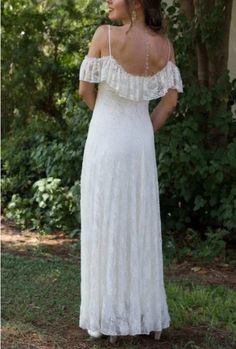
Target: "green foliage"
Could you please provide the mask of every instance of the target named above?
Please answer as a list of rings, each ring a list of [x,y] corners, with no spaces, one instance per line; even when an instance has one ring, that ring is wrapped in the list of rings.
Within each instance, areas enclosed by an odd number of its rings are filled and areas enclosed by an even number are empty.
[[[99,6],[94,8],[92,2],[88,6],[87,11],[84,11],[85,2],[69,0],[64,1],[52,0],[48,1],[20,0],[12,1],[8,0],[3,2],[2,7],[3,18],[2,23],[2,70],[3,74],[2,85],[2,95],[5,102],[2,109],[3,121],[3,134],[5,135],[9,130],[24,126],[34,114],[43,113],[47,117],[53,118],[63,130],[65,126],[63,119],[68,89],[74,95],[79,83],[79,65],[88,46],[88,41],[91,37],[96,26],[100,24],[101,10]]]
[[[62,229],[73,234],[78,233],[80,225],[79,207],[74,206],[79,202],[79,180],[81,169],[83,152],[90,117],[87,106],[79,100],[77,92],[79,84],[79,63],[87,52],[89,42],[97,26],[101,25],[105,13],[104,4],[100,3],[94,7],[94,2],[88,1],[50,1],[18,0],[16,1],[5,1],[2,6],[3,18],[2,24],[3,62],[2,66],[3,74],[2,93],[5,102],[2,111],[3,118],[2,167],[2,210],[22,228],[37,229],[44,232],[56,229]],[[46,181],[50,179],[59,186],[49,195],[48,186],[42,194],[38,188],[35,192],[35,184],[40,180]]]
[[[218,0],[214,2],[214,6],[211,6],[211,11],[209,11],[209,6],[208,2],[204,0],[200,0],[197,9],[197,16],[200,20],[195,24],[201,37],[203,43],[207,43],[208,46],[215,48],[215,43],[223,38],[223,22],[224,18],[223,14],[225,9],[225,0]],[[208,12],[208,16],[203,15]]]
[[[79,180],[82,163],[82,154],[87,133],[88,116],[86,110],[72,96],[68,96],[66,109],[64,114],[64,118],[67,128],[62,132],[54,121],[45,123],[44,118],[37,117],[23,130],[21,127],[16,134],[12,134],[9,138],[3,140],[2,165],[3,165],[2,188],[3,210],[7,217],[14,220],[19,227],[23,228],[36,229],[43,232],[49,232],[60,228],[72,236],[79,233],[80,225],[80,213],[79,208],[80,186]],[[22,149],[18,153],[14,149]]]
[[[2,87],[4,103],[3,111],[2,184],[2,196],[3,210],[22,227],[48,231],[58,228],[73,232],[79,229],[79,212],[75,205],[79,200],[79,178],[81,170],[83,153],[91,113],[85,104],[78,99],[77,92],[79,81],[79,64],[88,50],[90,40],[97,26],[110,21],[105,14],[104,3],[98,2],[98,6],[94,6],[94,1],[49,1],[18,0],[3,2],[3,41],[3,80]],[[163,3],[163,8],[169,17],[169,34],[175,47],[176,59],[184,84],[184,93],[180,95],[177,108],[174,114],[160,131],[156,133],[156,142],[162,222],[163,231],[186,231],[191,228],[197,231],[206,232],[210,229],[220,229],[234,232],[236,225],[236,191],[235,187],[236,169],[236,143],[235,138],[236,124],[230,109],[236,98],[236,80],[230,81],[228,72],[210,89],[199,85],[197,77],[197,65],[195,51],[195,35],[201,35],[207,44],[216,43],[220,35],[212,35],[212,31],[220,21],[221,0],[210,15],[210,24],[204,17],[200,23],[194,20],[191,24],[179,11],[179,3],[175,0],[171,7]],[[50,177],[57,186],[51,195],[47,184],[43,192],[33,185],[42,179],[44,185]],[[203,11],[204,4],[202,0],[198,11]],[[151,101],[150,108],[155,105],[157,101]]]
[[[13,219],[20,228],[25,228],[29,227],[44,233],[48,233],[60,229],[68,233],[72,236],[80,231],[78,227],[80,222],[75,218],[79,218],[78,208],[76,200],[78,200],[73,195],[73,190],[78,192],[79,183],[75,183],[71,191],[66,187],[61,187],[61,180],[56,178],[48,177],[48,178],[37,180],[32,187],[33,191],[31,199],[21,198],[18,194],[14,194],[5,211],[7,219]]]
[[[200,259],[205,262],[209,262],[217,258],[221,257],[222,261],[226,261],[226,246],[225,237],[229,236],[230,232],[226,230],[220,228],[213,230],[209,227],[206,231],[203,239],[200,235],[199,232],[189,227],[184,233],[174,235],[169,232],[163,238],[163,244],[164,254],[166,259],[166,263],[168,264],[172,263],[173,259],[180,260],[187,257],[191,257],[197,261]]]
[[[236,80],[231,81],[227,71],[211,89],[200,85],[197,78],[195,69],[196,61],[189,59],[194,56],[194,48],[192,26],[184,16],[180,14],[178,6],[174,6],[167,7],[166,11],[169,16],[169,32],[175,48],[177,64],[180,68],[184,86],[184,93],[180,95],[176,111],[163,128],[156,133],[156,144],[158,159],[158,172],[159,176],[163,227],[165,231],[171,230],[183,231],[189,227],[204,232],[208,227],[224,229],[234,231],[236,226],[236,143],[235,139],[236,131],[236,121],[230,108],[235,101],[236,85]]]
[[[31,154],[39,144],[41,134],[42,135],[50,140],[54,137],[54,133],[58,132],[57,124],[52,119],[46,119],[41,115],[36,115],[31,118],[31,122],[24,128],[17,128],[13,131],[9,132],[7,138],[3,138],[2,143],[2,176],[1,180],[2,190],[2,202],[4,207],[11,198],[12,195],[16,193],[23,193],[26,198],[33,182],[39,178],[45,176],[45,171],[39,171],[34,165],[32,161]]]
[[[236,129],[236,124],[233,119],[231,111],[222,109],[212,118],[208,118],[208,112],[221,92],[217,92],[218,85],[210,91],[193,85],[185,89],[185,93],[180,97],[180,101],[174,116],[167,123],[164,128],[157,133],[156,142],[158,151],[158,170],[160,178],[160,185],[161,201],[164,213],[164,219],[167,229],[183,229],[190,225],[197,229],[203,228],[209,225],[225,227],[227,229],[233,229],[236,225],[236,190],[235,186],[236,170],[235,160],[236,156],[236,143],[234,136]],[[213,128],[219,128],[227,141],[221,142],[215,140],[214,135],[209,132]]]

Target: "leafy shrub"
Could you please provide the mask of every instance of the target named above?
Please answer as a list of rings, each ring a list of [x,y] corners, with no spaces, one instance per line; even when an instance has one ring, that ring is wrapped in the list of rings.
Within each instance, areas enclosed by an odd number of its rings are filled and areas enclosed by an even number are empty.
[[[19,197],[19,194],[14,194],[11,201],[8,205],[5,211],[7,219],[13,219],[20,228],[25,228],[30,227],[31,229],[35,229],[41,232],[51,232],[60,229],[68,233],[72,236],[78,233],[80,228],[79,223],[80,223],[77,199],[73,194],[73,192],[78,195],[79,182],[75,183],[73,188],[71,190],[60,186],[62,180],[50,177],[49,178],[41,179],[35,182],[32,187],[32,197],[27,199]]]
[[[210,101],[201,107],[198,102],[205,98],[206,89],[194,88],[195,100],[189,97],[193,92],[190,86],[181,98],[175,114],[157,134],[156,139],[158,159],[158,168],[164,229],[180,230],[189,227],[199,230],[205,230],[207,226],[220,227],[231,230],[236,227],[236,189],[235,185],[236,171],[236,141],[234,137],[236,129],[236,124],[230,111],[221,111],[215,116],[213,121],[206,118],[207,110],[218,96],[216,90],[207,91]],[[221,130],[226,138],[226,142],[214,144],[214,137],[210,133],[211,125],[217,126],[222,119]]]
[[[166,263],[170,263],[174,260],[180,260],[187,257],[197,260],[201,259],[203,261],[208,262],[214,260],[217,256],[217,258],[221,257],[222,261],[225,261],[226,257],[226,244],[225,237],[229,236],[230,232],[226,230],[221,228],[213,230],[209,227],[204,234],[204,238],[202,238],[198,231],[191,228],[187,228],[184,232],[180,234],[178,233],[174,234],[169,232],[163,236],[163,244],[164,256],[166,260]]]
[[[5,103],[3,109],[2,176],[2,210],[22,227],[47,231],[64,226],[64,231],[78,231],[80,221],[79,214],[75,209],[74,202],[79,203],[79,180],[82,163],[82,157],[88,126],[90,114],[86,105],[80,102],[77,92],[79,84],[79,64],[88,47],[88,42],[97,26],[101,24],[101,18],[104,13],[104,4],[94,7],[92,3],[72,3],[52,1],[48,3],[40,4],[30,0],[21,0],[14,2],[5,1],[3,7],[3,45],[4,49],[3,62],[3,94]],[[48,178],[52,178],[53,183],[60,179],[60,184],[51,197],[47,199],[47,205],[41,208],[36,200],[40,192],[32,190],[34,183],[41,179],[44,181]],[[46,198],[48,193],[46,189],[43,197]],[[87,5],[88,9],[84,11]]]
[[[155,137],[160,190],[160,199],[163,227],[164,231],[183,231],[189,228],[196,230],[204,235],[208,228],[215,229],[225,229],[235,233],[236,223],[236,129],[236,119],[231,108],[235,102],[236,92],[236,79],[231,82],[228,71],[220,77],[213,87],[209,88],[201,85],[198,81],[196,70],[197,64],[195,57],[195,45],[191,25],[180,12],[176,5],[166,8],[169,16],[169,32],[175,48],[177,64],[179,66],[184,85],[184,93],[179,95],[178,105],[174,113],[161,130],[157,131]],[[157,103],[152,102],[151,107]]]
[[[10,5],[8,1],[4,4],[3,41],[4,50],[3,65],[3,94],[6,101],[3,112],[5,136],[2,145],[2,209],[23,227],[47,231],[55,228],[73,230],[78,228],[79,218],[75,203],[79,201],[78,182],[81,170],[83,151],[91,113],[75,94],[79,81],[79,61],[87,53],[88,43],[96,27],[107,21],[104,11],[99,7],[90,6],[82,14],[80,6],[71,7],[66,4],[49,3],[42,12],[40,6],[31,1],[22,0]],[[229,75],[223,75],[212,89],[200,86],[196,77],[195,51],[191,28],[176,6],[165,7],[169,18],[169,32],[175,48],[177,64],[180,69],[184,85],[184,94],[179,95],[179,103],[174,114],[160,131],[156,133],[156,143],[163,233],[170,232],[194,230],[202,233],[202,238],[207,238],[206,232],[220,229],[234,232],[236,225],[236,191],[235,187],[236,169],[236,143],[235,139],[236,125],[231,109],[236,97],[236,80],[230,82]],[[45,188],[42,193],[35,183],[44,183]],[[48,178],[56,187],[50,192]],[[175,255],[174,241],[171,240],[170,248]],[[151,101],[150,110],[158,102]],[[220,135],[214,132],[220,129]]]
[[[80,221],[79,200],[80,196],[79,183],[82,161],[82,156],[84,144],[86,139],[88,120],[88,115],[85,108],[80,106],[76,99],[68,95],[67,107],[64,115],[65,123],[67,127],[63,132],[56,126],[54,121],[45,123],[45,118],[36,117],[34,122],[33,122],[23,129],[18,129],[16,134],[10,136],[8,140],[4,140],[4,149],[2,154],[3,158],[2,164],[3,168],[2,184],[3,198],[3,211],[9,219],[13,219],[20,228],[35,229],[46,232],[52,231],[60,228],[71,235],[78,234],[80,227]],[[17,154],[14,149],[21,149]]]

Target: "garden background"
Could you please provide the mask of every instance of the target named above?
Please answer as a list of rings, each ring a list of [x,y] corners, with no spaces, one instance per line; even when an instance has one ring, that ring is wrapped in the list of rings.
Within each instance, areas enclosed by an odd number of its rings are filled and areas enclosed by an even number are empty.
[[[80,64],[87,53],[90,41],[97,27],[102,24],[121,25],[108,20],[106,1],[86,0],[7,0],[2,3],[2,203],[2,316],[3,320],[2,343],[4,348],[108,348],[113,346],[102,339],[94,343],[78,325],[79,314],[80,242],[80,176],[84,146],[92,113],[78,95]],[[235,276],[236,210],[236,71],[236,0],[175,0],[162,3],[168,30],[168,34],[174,45],[177,63],[184,83],[184,93],[180,94],[176,110],[161,130],[155,136],[160,193],[165,276],[172,326],[165,331],[159,344],[160,348],[225,349],[234,347],[236,343],[236,280]],[[156,348],[158,344],[146,336],[121,338],[119,348]],[[150,113],[159,101],[153,99],[150,103]]]

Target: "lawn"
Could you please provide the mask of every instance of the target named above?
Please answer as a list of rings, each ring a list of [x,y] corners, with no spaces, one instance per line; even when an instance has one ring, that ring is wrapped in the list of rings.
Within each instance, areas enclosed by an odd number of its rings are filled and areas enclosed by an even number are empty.
[[[190,261],[176,262],[165,267],[165,282],[171,321],[171,326],[163,331],[160,341],[154,341],[152,335],[121,336],[116,344],[110,344],[107,338],[95,339],[90,339],[86,331],[79,328],[80,279],[79,239],[65,239],[59,234],[44,236],[31,232],[20,232],[5,223],[2,234],[2,348],[7,349],[24,349],[28,348],[49,349],[59,348],[72,349],[85,349],[89,348],[98,349],[110,348],[135,349],[143,348],[200,349],[226,349],[235,348],[236,342],[236,287],[234,267],[226,263],[191,263]]]

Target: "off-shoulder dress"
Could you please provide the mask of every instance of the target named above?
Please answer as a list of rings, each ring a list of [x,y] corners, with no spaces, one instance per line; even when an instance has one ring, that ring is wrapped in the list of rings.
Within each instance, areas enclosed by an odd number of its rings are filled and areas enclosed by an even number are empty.
[[[83,155],[80,188],[81,232],[81,296],[79,327],[109,335],[125,335],[148,334],[152,331],[159,331],[170,326],[170,321],[163,275],[162,237],[159,198],[159,188],[153,128],[149,112],[149,101],[165,95],[170,88],[183,93],[183,86],[179,69],[170,59],[162,70],[151,76],[137,76],[129,73],[112,57],[110,26],[108,26],[109,55],[97,58],[85,56],[80,67],[80,80],[98,83],[98,89],[96,101],[90,122]]]

